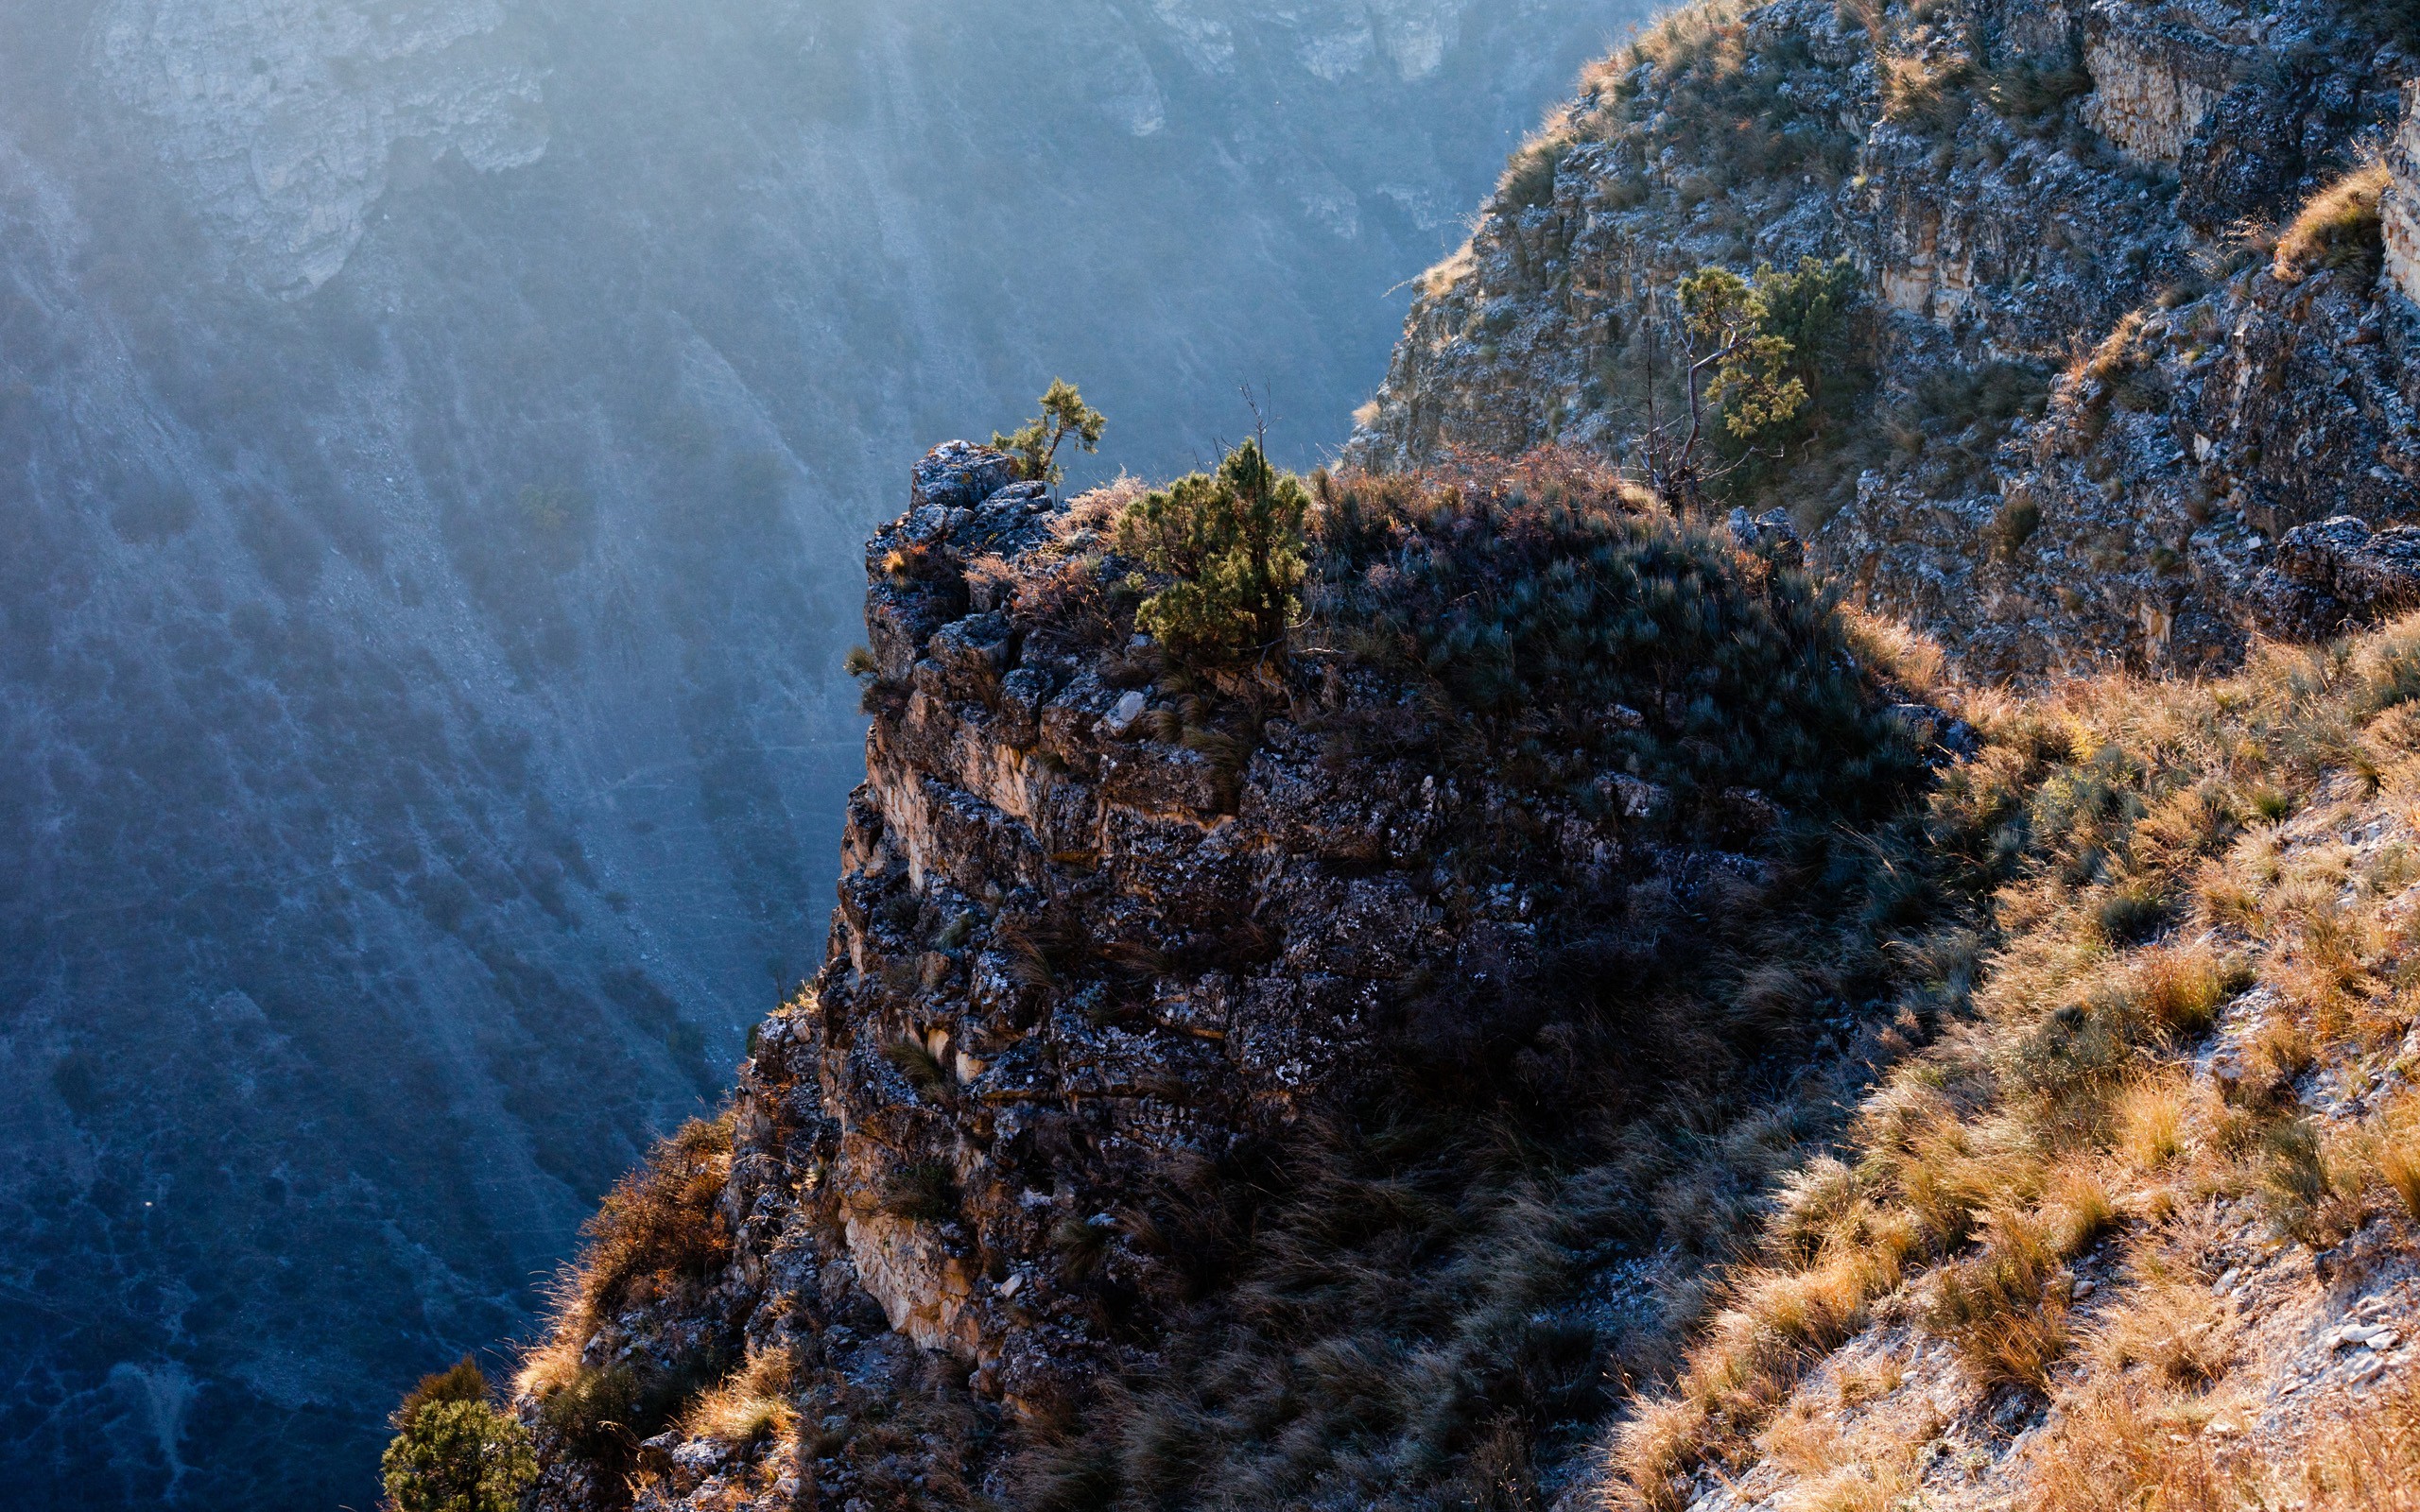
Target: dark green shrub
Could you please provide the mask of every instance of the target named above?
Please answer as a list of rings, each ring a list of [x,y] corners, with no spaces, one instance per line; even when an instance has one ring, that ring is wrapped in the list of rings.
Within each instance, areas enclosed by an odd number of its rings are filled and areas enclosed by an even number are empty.
[[[2004,559],[2013,558],[2034,534],[2040,524],[2040,507],[2030,496],[2006,500],[1995,516],[1993,530],[1995,553]]]
[[[1726,541],[1670,516],[1586,467],[1544,461],[1448,486],[1403,478],[1322,476],[1315,623],[1359,641],[1476,722],[1458,730],[1472,760],[1495,764],[1522,749],[1566,754],[1586,772],[1626,772],[1689,799],[1733,787],[1758,789],[1786,806],[1832,813],[1898,790],[1914,769],[1911,745],[1877,707],[1848,660],[1839,620],[1804,575],[1761,564],[1748,572]],[[1616,706],[1638,717],[1608,719]]]
[[[2073,61],[2029,59],[1992,71],[1985,79],[1982,92],[1994,110],[2011,123],[2031,125],[2054,118],[2066,102],[2088,93],[2094,88],[2090,74]]]
[[[537,1417],[541,1428],[582,1455],[611,1465],[620,1466],[638,1443],[661,1431],[699,1394],[721,1376],[727,1356],[719,1347],[709,1346],[674,1359],[666,1368],[650,1368],[645,1375],[627,1365],[578,1367],[569,1380],[542,1397]]]
[[[1732,279],[1750,339],[1719,366],[1707,397],[1722,413],[1713,438],[1730,497],[1744,504],[1808,460],[1824,453],[1845,434],[1862,396],[1871,391],[1872,373],[1858,348],[1858,316],[1865,301],[1862,280],[1846,258],[1827,262],[1808,257],[1788,271],[1761,266],[1751,282],[1712,269],[1698,276]]]
[[[390,1420],[397,1432],[382,1457],[382,1472],[389,1503],[396,1512],[515,1512],[523,1492],[536,1478],[537,1467],[527,1432],[518,1422],[489,1404],[486,1378],[467,1357],[449,1371],[423,1379]]]
[[[1300,605],[1299,592],[1305,576],[1304,523],[1310,499],[1300,479],[1272,468],[1256,441],[1246,441],[1228,455],[1215,474],[1193,474],[1132,505],[1116,523],[1117,548],[1144,564],[1158,585],[1137,609],[1135,623],[1184,660],[1207,663],[1247,661],[1279,645]]]
[[[960,1197],[954,1172],[947,1164],[936,1161],[909,1163],[892,1172],[885,1181],[881,1194],[882,1209],[892,1215],[916,1222],[940,1223],[959,1216]]]
[[[2135,943],[2157,932],[2168,921],[2169,904],[2157,891],[2141,883],[2129,883],[2111,891],[2094,909],[2095,923],[2105,939],[2119,945]]]

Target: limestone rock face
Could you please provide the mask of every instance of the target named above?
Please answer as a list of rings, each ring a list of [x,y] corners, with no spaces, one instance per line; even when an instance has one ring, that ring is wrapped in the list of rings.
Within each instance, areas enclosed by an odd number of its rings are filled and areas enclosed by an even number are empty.
[[[248,276],[266,289],[290,298],[309,294],[342,270],[399,163],[409,173],[451,153],[482,173],[527,166],[541,159],[549,142],[539,71],[495,0],[119,0],[99,24],[95,56],[107,85],[154,122],[159,153],[189,179],[206,213],[233,242]]]
[[[835,1503],[859,1492],[882,1449],[859,1451],[906,1402],[946,1397],[984,1425],[954,1469],[968,1480],[1002,1475],[1013,1425],[1061,1421],[1091,1393],[1155,1366],[1194,1303],[1189,1201],[1231,1199],[1254,1168],[1421,1055],[1478,1055],[1498,992],[1510,1016],[1561,948],[1548,910],[1633,908],[1643,951],[1666,904],[1693,918],[1771,883],[1774,862],[1761,847],[1791,818],[1773,795],[1738,785],[1693,795],[1615,769],[1544,787],[1436,756],[1439,707],[1373,661],[1303,644],[1280,666],[1203,674],[1103,632],[1080,595],[1099,583],[1114,495],[1062,501],[985,447],[950,443],[914,467],[908,509],[868,541],[866,782],[852,796],[828,954],[821,971],[753,1035],[730,1119],[729,1172],[717,1206],[731,1249],[684,1284],[566,1317],[548,1356],[664,1381],[704,1360],[726,1381],[777,1360],[791,1403],[828,1433],[728,1446],[745,1470],[712,1469],[711,1426],[675,1424],[633,1460],[642,1508],[705,1508],[740,1485],[762,1509],[785,1476],[812,1476]],[[548,1434],[562,1377],[523,1398],[549,1469],[544,1512],[615,1507],[594,1450]],[[1800,543],[1786,518],[1740,518],[1732,541],[1759,582],[1795,558]],[[1974,737],[1938,710],[1893,710],[1916,748],[1951,761]],[[1625,730],[1676,725],[1688,700],[1670,693],[1643,712],[1616,702],[1590,716]],[[1473,880],[1459,869],[1495,822],[1537,840]],[[1423,995],[1443,982],[1478,993],[1439,1009]]]
[[[1710,263],[1740,270],[1846,255],[1859,271],[1875,319],[1859,338],[1874,367],[1843,447],[1789,491],[1813,562],[1869,607],[1916,620],[1976,666],[2017,673],[2106,660],[2201,665],[2238,655],[2255,614],[2249,587],[2280,532],[2339,513],[2392,524],[2420,510],[2419,372],[2405,358],[2420,324],[2411,301],[2420,264],[2420,143],[2403,88],[2420,63],[2363,35],[2325,0],[2269,8],[2016,0],[1982,9],[1964,33],[1884,7],[1870,38],[1824,5],[1774,0],[1746,11],[1727,88],[1755,92],[1773,139],[1744,151],[1679,54],[1593,74],[1549,162],[1552,179],[1490,203],[1463,254],[1433,270],[1348,456],[1374,468],[1419,467],[1460,446],[1503,455],[1560,442],[1641,462],[1651,389],[1667,421],[1679,403],[1669,300],[1678,279]],[[2229,249],[2229,228],[2261,215],[2275,220],[2391,137],[2383,279],[2356,266],[2294,278]],[[1954,396],[1996,384],[2038,396],[1995,417]]]
[[[865,782],[851,799],[827,964],[756,1036],[737,1091],[725,1212],[735,1252],[705,1295],[605,1320],[578,1350],[592,1366],[695,1350],[700,1329],[895,1391],[910,1391],[921,1350],[956,1358],[977,1397],[1011,1418],[1059,1410],[1104,1370],[1140,1363],[1167,1282],[1166,1244],[1132,1220],[1140,1198],[1287,1129],[1357,1086],[1384,988],[1418,973],[1457,971],[1471,954],[1517,961],[1528,939],[1512,899],[1503,924],[1455,931],[1389,862],[1420,850],[1460,805],[1483,801],[1401,762],[1328,763],[1320,740],[1280,715],[1288,690],[1247,677],[1228,691],[1270,715],[1239,741],[1186,726],[1143,659],[1074,643],[1032,608],[1062,560],[1098,548],[1098,529],[988,448],[952,442],[915,466],[909,509],[868,542],[867,623],[873,661]],[[614,1503],[578,1457],[551,1452],[546,1507],[579,1510]],[[709,1484],[678,1454],[704,1452],[674,1435],[644,1457],[659,1497]],[[1617,836],[1580,824],[1579,865],[1620,853]]]
[[[1007,484],[999,455],[956,443],[916,468],[913,507],[870,541],[868,627],[879,676],[864,786],[853,799],[830,965],[761,1040],[743,1097],[781,1109],[749,1151],[793,1174],[807,1160],[845,1262],[899,1333],[974,1363],[979,1386],[1018,1405],[1063,1383],[1099,1343],[1063,1282],[1071,1248],[1113,1271],[1134,1262],[1117,1214],[1127,1195],[1296,1120],[1351,1076],[1378,984],[1452,959],[1454,944],[1401,880],[1353,875],[1348,857],[1418,844],[1441,799],[1405,773],[1329,775],[1311,742],[1279,719],[1240,770],[1179,741],[1152,688],[1056,644],[1015,608],[1015,593],[1066,547],[1065,507],[1036,484]]]
[[[2385,157],[2391,171],[2391,185],[2380,202],[2386,279],[2406,301],[2420,301],[2420,83],[2407,85],[2402,97],[2403,120]]]
[[[1335,6],[1188,0],[1219,66],[1143,0],[4,0],[0,8],[0,948],[1,1272],[40,1297],[0,1347],[0,1373],[26,1386],[0,1443],[0,1501],[15,1511],[163,1506],[266,1512],[372,1503],[394,1400],[420,1375],[529,1326],[596,1197],[665,1130],[725,1092],[750,1026],[819,963],[864,730],[839,656],[861,638],[858,551],[910,458],[945,432],[1015,423],[1041,384],[1028,335],[1112,417],[1116,464],[1165,472],[1234,412],[1236,375],[1281,373],[1305,456],[1365,396],[1394,323],[1372,298],[1421,265],[1495,175],[1495,143],[1534,114],[1602,37],[1602,0]],[[1332,85],[1296,60],[1313,11],[1360,16],[1380,50]],[[1385,49],[1426,14],[1457,40],[1415,84]]]
[[[2083,112],[2093,129],[2137,160],[2174,167],[2179,163],[2217,104],[2251,62],[2250,56],[2215,40],[2188,32],[2164,31],[2141,26],[2126,17],[2097,10],[2082,56],[2095,86]]]

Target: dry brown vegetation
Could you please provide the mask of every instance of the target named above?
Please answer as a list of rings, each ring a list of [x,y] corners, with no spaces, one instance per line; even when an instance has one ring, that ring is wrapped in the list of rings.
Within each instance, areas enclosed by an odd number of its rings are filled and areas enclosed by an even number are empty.
[[[573,1305],[591,1317],[604,1315],[628,1302],[640,1301],[713,1275],[730,1255],[733,1236],[718,1205],[730,1169],[731,1129],[728,1114],[714,1121],[693,1120],[657,1148],[646,1164],[618,1182],[582,1230],[586,1241]]]
[[[671,1370],[643,1373],[629,1366],[596,1366],[583,1361],[583,1348],[603,1325],[626,1310],[689,1298],[729,1261],[734,1240],[720,1203],[729,1174],[732,1143],[731,1112],[711,1121],[694,1120],[658,1145],[644,1165],[618,1182],[582,1230],[586,1247],[558,1280],[549,1336],[524,1358],[515,1391],[536,1402],[548,1433],[607,1464],[618,1464],[637,1439],[657,1429],[710,1381],[717,1363],[704,1356],[678,1363]]]
[[[1759,1262],[1732,1272],[1719,1308],[1669,1387],[1642,1402],[1610,1446],[1619,1504],[1679,1506],[1705,1466],[1732,1474],[1774,1448],[1773,1425],[1800,1409],[1793,1393],[1821,1355],[1889,1302],[1955,1346],[1969,1378],[2049,1395],[2058,1411],[2031,1465],[2032,1504],[2058,1509],[2252,1507],[2275,1489],[2264,1466],[2231,1464],[2196,1435],[2238,1356],[2239,1322],[2211,1293],[2211,1198],[2256,1201],[2280,1240],[2327,1246],[2378,1214],[2412,1216],[2414,1094],[2387,1100],[2365,1124],[2329,1124],[2303,1112],[2296,1079],[2324,1065],[2377,1076],[2420,1009],[2410,839],[2420,794],[2420,620],[2319,650],[2261,647],[2239,676],[2200,683],[2101,678],[2027,697],[1995,694],[1971,700],[1988,747],[1947,778],[1932,801],[2000,870],[1972,1010],[1867,1097],[1845,1149],[1787,1181]],[[2310,1462],[2309,1504],[2404,1506],[2413,1495],[2411,1396],[2407,1394],[2331,1426]],[[2241,999],[2260,1015],[2239,1028],[2241,1074],[2194,1080],[2187,1071],[2228,1004]],[[2114,1286],[2081,1325],[2073,1309],[2074,1263],[2090,1249]],[[1859,1471],[1877,1486],[1900,1472],[1879,1460]]]
[[[2381,249],[2380,199],[2389,183],[2390,173],[2383,161],[2374,161],[2359,166],[2314,194],[2288,224],[2278,238],[2273,264],[2273,275],[2283,282],[2295,282],[2317,270],[2351,266],[2375,266]]]

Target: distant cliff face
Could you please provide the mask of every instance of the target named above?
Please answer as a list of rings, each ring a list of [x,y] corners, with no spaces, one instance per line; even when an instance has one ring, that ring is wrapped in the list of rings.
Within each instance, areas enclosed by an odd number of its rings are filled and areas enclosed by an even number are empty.
[[[414,6],[247,0],[123,0],[104,10],[94,36],[93,60],[101,86],[155,130],[162,158],[201,215],[263,287],[290,297],[310,293],[341,271],[391,182],[399,146],[409,163],[451,155],[481,173],[527,166],[541,158],[549,140],[539,60],[528,38],[507,30],[504,8],[493,0]]]
[[[2316,1],[2269,8],[2002,3],[1858,9],[1779,0],[1737,15],[1693,9],[1591,73],[1585,91],[1492,203],[1467,252],[1433,271],[1352,455],[1385,465],[1412,465],[1457,445],[1508,453],[1555,438],[1630,455],[1649,428],[1651,389],[1672,415],[1670,299],[1680,278],[1704,265],[1790,267],[1802,257],[1851,259],[1868,303],[1858,399],[1829,432],[1730,497],[1794,510],[1820,563],[1869,605],[1914,619],[1979,669],[2027,672],[2107,659],[2170,667],[2223,662],[2241,653],[2272,542],[2292,526],[2340,512],[2395,522],[2420,508],[2420,435],[2413,432],[2408,161],[2394,151],[2382,249],[2374,182],[2342,255],[2280,252],[2296,220],[2388,147],[2417,60],[2380,12]]]
[[[1238,384],[1265,385],[1298,452],[1334,434],[1384,359],[1383,291],[1419,266],[1604,24],[1597,6],[1419,4],[689,5],[557,0],[26,0],[0,18],[0,1096],[10,1110],[0,1189],[0,1362],[16,1386],[0,1422],[0,1478],[19,1505],[361,1505],[395,1383],[516,1328],[596,1194],[662,1127],[718,1094],[749,1022],[817,967],[861,729],[837,657],[858,637],[858,550],[896,465],[936,436],[1011,421],[1063,370],[1113,416],[1112,456],[1166,468],[1239,420]]]

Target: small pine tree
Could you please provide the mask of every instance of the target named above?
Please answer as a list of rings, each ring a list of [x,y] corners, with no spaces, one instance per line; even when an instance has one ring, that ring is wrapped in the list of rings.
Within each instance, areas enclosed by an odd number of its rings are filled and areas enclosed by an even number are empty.
[[[1795,420],[1807,399],[1807,387],[1792,368],[1793,343],[1765,328],[1769,306],[1757,286],[1726,268],[1709,267],[1682,281],[1678,291],[1689,336],[1713,357],[1714,375],[1705,391],[1706,400],[1722,407],[1727,430],[1743,440]]]
[[[1082,453],[1096,453],[1106,423],[1104,416],[1086,405],[1078,388],[1063,380],[1055,380],[1041,399],[1042,413],[1011,435],[993,434],[992,446],[1010,455],[1022,480],[1039,480],[1055,486],[1063,479],[1063,469],[1056,460],[1062,444],[1073,437]]]
[[[536,1478],[538,1469],[527,1432],[520,1423],[488,1403],[488,1383],[467,1356],[450,1370],[424,1378],[406,1399],[390,1420],[397,1432],[381,1459],[385,1488],[391,1512],[516,1512],[523,1493]]]
[[[1204,662],[1245,661],[1280,643],[1300,609],[1300,591],[1305,572],[1304,525],[1310,499],[1300,479],[1272,468],[1257,441],[1248,440],[1227,455],[1215,474],[1192,474],[1133,504],[1117,523],[1117,549],[1140,559],[1151,573],[1174,578],[1141,603],[1135,624],[1181,656]]]

